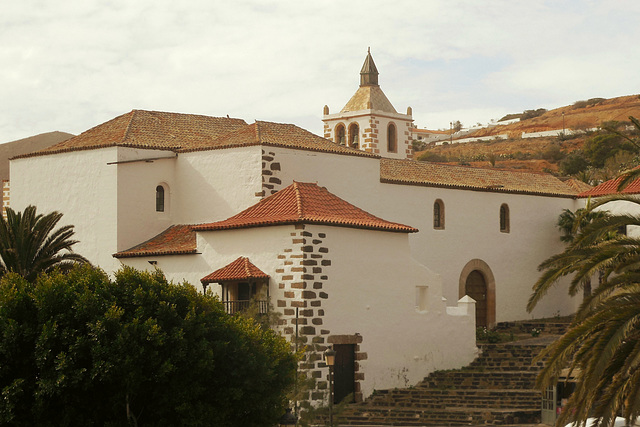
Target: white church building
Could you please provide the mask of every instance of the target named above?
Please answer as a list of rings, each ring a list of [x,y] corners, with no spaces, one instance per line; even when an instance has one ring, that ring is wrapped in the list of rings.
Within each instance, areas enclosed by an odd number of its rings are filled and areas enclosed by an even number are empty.
[[[562,209],[577,209],[581,203],[576,197],[584,188],[544,174],[432,164],[410,160],[412,116],[398,113],[379,87],[377,70],[369,53],[362,70],[359,89],[337,115],[324,108],[325,137],[317,136],[294,125],[257,121],[249,125],[243,119],[133,110],[52,147],[11,160],[10,204],[17,211],[33,203],[40,212],[61,211],[64,223],[74,225],[79,242],[74,249],[109,273],[126,264],[142,269],[160,268],[170,280],[183,281],[218,294],[230,313],[243,309],[252,298],[281,312],[279,331],[292,340],[297,335],[309,348],[303,368],[318,380],[317,400],[326,392],[327,370],[320,353],[331,343],[347,373],[335,378],[359,400],[378,389],[413,385],[435,369],[457,368],[470,362],[476,354],[475,328],[509,320],[570,314],[579,301],[572,301],[560,286],[530,315],[524,310],[541,261],[563,249],[555,224]]]

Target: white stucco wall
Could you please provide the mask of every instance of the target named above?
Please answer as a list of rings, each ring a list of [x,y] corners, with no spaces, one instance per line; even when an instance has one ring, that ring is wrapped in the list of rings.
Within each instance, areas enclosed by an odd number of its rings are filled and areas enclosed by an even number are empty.
[[[259,201],[261,197],[255,194],[262,191],[262,146],[253,146],[228,149],[182,153],[178,156],[175,176],[177,184],[173,197],[180,208],[176,213],[173,223],[198,223],[211,222],[224,219],[236,214]]]
[[[406,234],[314,225],[304,228],[315,235],[324,234],[322,246],[328,249],[324,259],[332,261],[322,274],[328,276],[321,289],[329,295],[320,308],[324,311],[322,328],[331,331],[325,338],[335,335],[362,335],[360,350],[368,356],[358,362],[365,379],[361,383],[363,396],[368,396],[376,389],[408,386],[416,383],[436,369],[457,368],[469,363],[476,354],[473,304],[461,304],[457,315],[451,315],[442,299],[440,277],[412,259]],[[170,280],[177,281],[187,280],[201,289],[199,280],[207,274],[228,264],[241,256],[247,256],[252,263],[271,276],[269,295],[277,310],[276,301],[286,299],[283,292],[292,288],[279,286],[287,260],[280,256],[286,249],[292,249],[292,254],[302,254],[302,248],[306,243],[292,244],[292,234],[301,233],[293,226],[274,226],[249,229],[198,233],[198,248],[202,255],[189,255],[122,259],[123,263],[142,269],[153,270],[148,260],[155,260]],[[417,308],[419,294],[418,287],[427,287],[422,309]],[[292,282],[303,281],[301,272],[296,274]],[[211,289],[219,294],[220,286],[212,283]],[[301,294],[303,289],[296,290],[296,300],[302,300]]]
[[[173,224],[173,218],[179,207],[174,200],[175,189],[176,185],[175,172],[177,159],[175,153],[167,151],[146,150],[127,148],[118,148],[119,162],[109,167],[117,169],[117,251],[125,250],[145,241],[158,234]],[[165,212],[156,212],[156,188],[159,184],[165,188]],[[155,159],[145,161],[143,159]]]
[[[362,391],[365,397],[377,389],[409,386],[417,383],[434,370],[458,368],[471,362],[475,355],[475,315],[472,307],[465,316],[449,316],[442,294],[440,277],[412,259],[406,234],[320,226],[307,227],[315,233],[322,232],[327,236],[323,243],[329,249],[328,256],[333,263],[327,272],[329,279],[324,289],[330,296],[323,303],[326,317],[323,327],[330,330],[332,335],[348,335],[359,333],[363,339],[359,349],[367,354],[366,360],[360,361],[365,373]],[[426,286],[426,311],[417,309],[418,287]]]
[[[30,204],[36,205],[39,213],[47,213],[56,210],[64,214],[59,225],[74,224],[75,238],[80,242],[73,247],[76,252],[81,254],[107,271],[112,271],[117,264],[111,255],[117,250],[117,191],[117,167],[106,163],[118,161],[118,149],[114,147],[105,149],[71,152],[11,160],[11,205],[14,210],[22,210]]]
[[[598,210],[604,210],[609,212],[614,215],[640,215],[640,205],[627,201],[613,201],[605,204],[595,209]],[[634,226],[628,226],[626,231],[629,237],[640,237],[640,227]],[[585,207],[588,199],[581,199],[582,205],[581,207]]]
[[[379,163],[377,159],[304,152],[285,149],[276,149],[276,159],[282,163],[282,169],[278,175],[283,187],[294,181],[316,182],[351,203],[379,217],[418,228],[421,232],[410,235],[411,253],[414,258],[442,276],[445,297],[452,305],[458,300],[460,274],[467,263],[475,259],[483,260],[489,265],[496,281],[496,322],[569,314],[574,311],[579,301],[570,299],[562,285],[557,286],[532,314],[526,312],[525,307],[533,285],[540,275],[537,269],[540,262],[564,249],[564,245],[559,239],[556,222],[563,209],[576,209],[583,203],[571,198],[550,197],[379,183]],[[438,198],[445,204],[445,230],[433,230],[433,204]],[[510,207],[510,233],[502,233],[499,229],[499,209],[504,202]]]

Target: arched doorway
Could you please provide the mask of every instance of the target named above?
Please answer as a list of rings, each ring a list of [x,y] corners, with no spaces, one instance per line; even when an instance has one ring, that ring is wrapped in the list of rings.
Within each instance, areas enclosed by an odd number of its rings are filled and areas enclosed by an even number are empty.
[[[491,327],[495,325],[496,320],[495,279],[493,274],[487,263],[479,259],[475,259],[468,262],[462,270],[459,281],[459,298],[468,295],[476,301],[476,327]]]
[[[465,285],[465,294],[476,300],[476,327],[484,327],[488,326],[487,321],[487,285],[483,274],[478,270],[473,270],[467,277]]]

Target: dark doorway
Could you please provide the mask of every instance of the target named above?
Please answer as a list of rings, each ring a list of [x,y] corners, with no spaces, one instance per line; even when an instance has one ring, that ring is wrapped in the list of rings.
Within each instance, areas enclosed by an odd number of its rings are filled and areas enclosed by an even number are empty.
[[[355,386],[355,344],[334,344],[333,348],[336,353],[334,369],[334,403],[340,403],[346,397],[351,394],[350,402],[354,402]]]
[[[487,284],[484,275],[478,270],[474,270],[467,276],[465,287],[465,294],[476,300],[476,327],[484,327],[488,326],[487,317]]]

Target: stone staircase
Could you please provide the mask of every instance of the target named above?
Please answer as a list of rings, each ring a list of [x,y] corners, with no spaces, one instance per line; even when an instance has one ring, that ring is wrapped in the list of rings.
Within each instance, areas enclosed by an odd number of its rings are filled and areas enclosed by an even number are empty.
[[[534,389],[536,376],[543,366],[542,362],[532,363],[534,359],[544,347],[566,330],[568,322],[520,322],[497,325],[500,331],[513,334],[525,332],[530,337],[530,331],[533,327],[542,331],[540,337],[500,344],[478,344],[482,352],[469,366],[456,370],[434,372],[414,387],[402,389],[378,390],[364,402],[350,405],[337,417],[339,425],[368,426],[374,425],[395,426],[434,426],[528,424],[540,423],[541,391]]]

